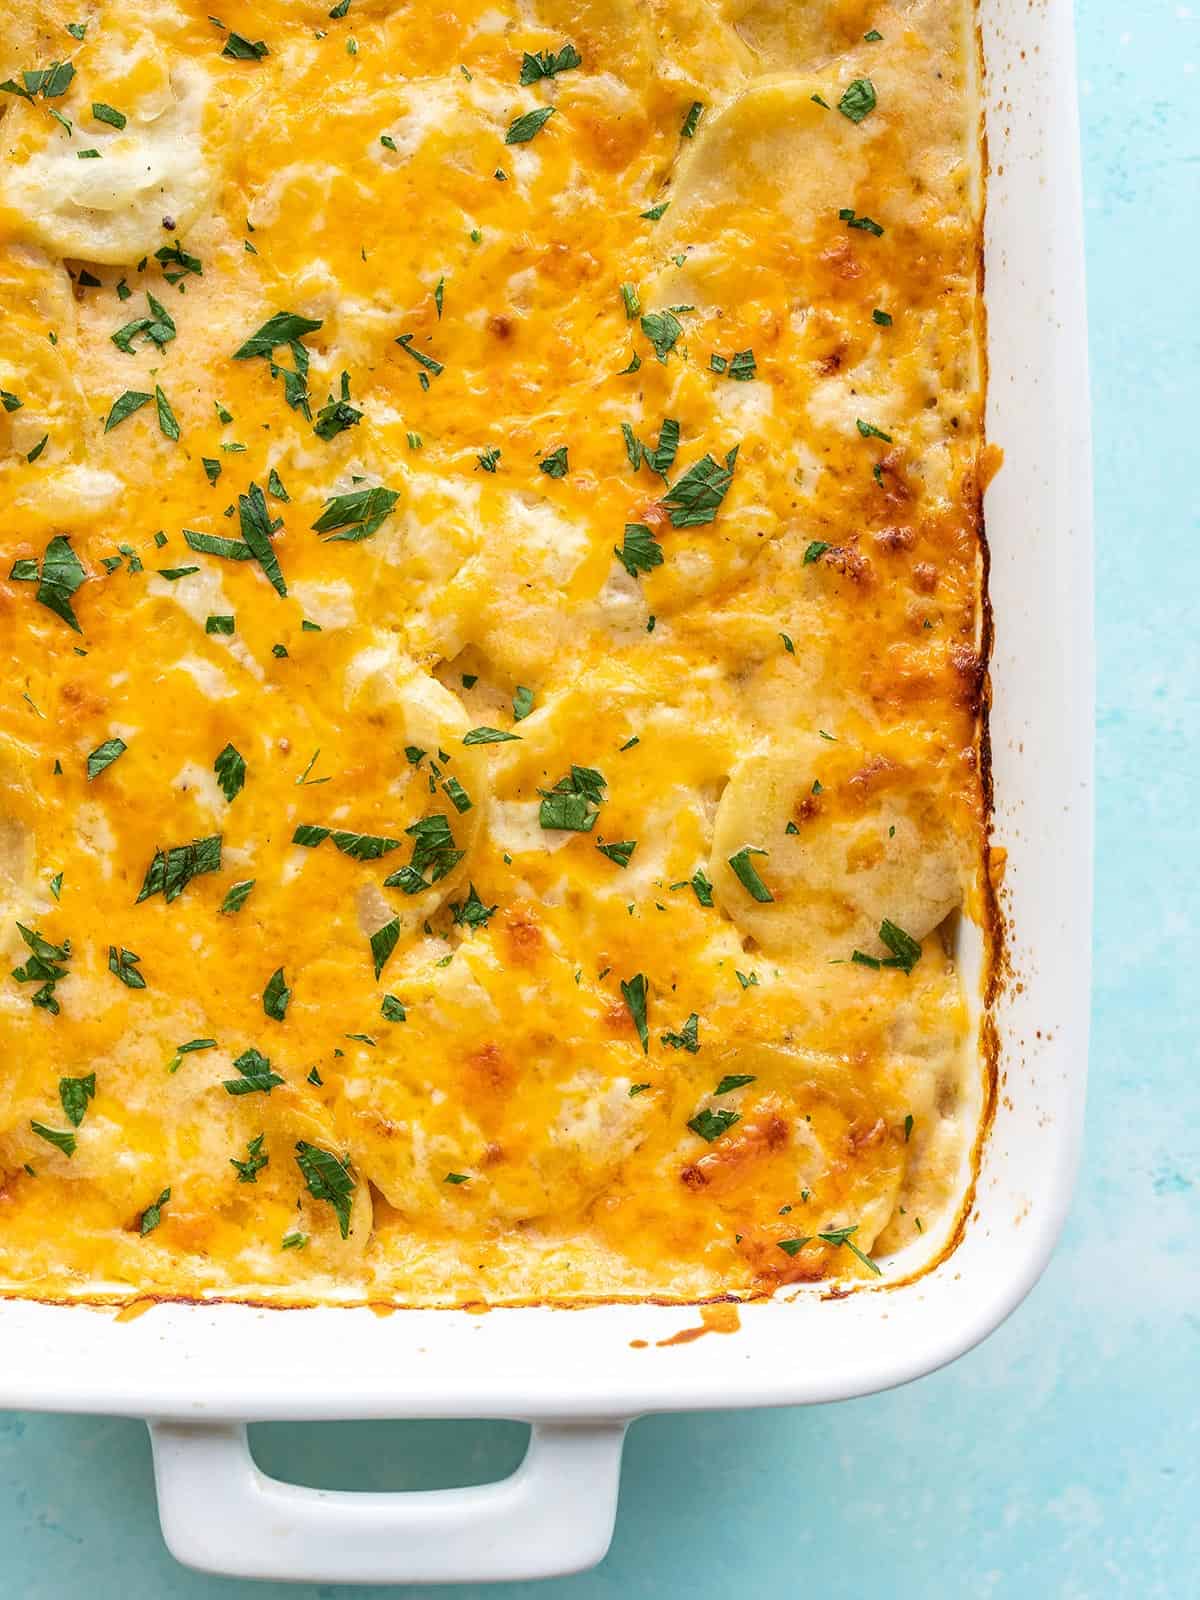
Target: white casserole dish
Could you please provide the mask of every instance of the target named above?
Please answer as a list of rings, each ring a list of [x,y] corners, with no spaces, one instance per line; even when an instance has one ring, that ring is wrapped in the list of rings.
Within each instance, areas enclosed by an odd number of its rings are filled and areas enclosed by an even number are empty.
[[[1073,23],[1070,5],[981,0],[990,160],[986,257],[990,379],[987,434],[1005,449],[1005,465],[986,497],[996,635],[992,661],[995,840],[1009,851],[1003,899],[1014,976],[998,1006],[1000,1093],[962,1243],[935,1269],[907,1285],[821,1299],[821,1289],[741,1309],[741,1332],[662,1349],[655,1342],[697,1322],[696,1309],[647,1306],[502,1310],[485,1316],[427,1310],[380,1318],[368,1310],[270,1310],[166,1304],[129,1323],[88,1308],[1,1301],[2,1405],[149,1417],[164,1535],[178,1559],[210,1571],[263,1578],[380,1583],[524,1578],[577,1570],[602,1558],[613,1531],[623,1433],[628,1419],[649,1411],[827,1402],[900,1384],[950,1361],[987,1335],[1021,1300],[1044,1267],[1064,1217],[1076,1168],[1086,1067],[1091,893],[1092,678],[1089,429]],[[433,1417],[510,1417],[534,1422],[529,1454],[516,1474],[498,1485],[379,1496],[298,1489],[263,1477],[247,1454],[244,1420]]]

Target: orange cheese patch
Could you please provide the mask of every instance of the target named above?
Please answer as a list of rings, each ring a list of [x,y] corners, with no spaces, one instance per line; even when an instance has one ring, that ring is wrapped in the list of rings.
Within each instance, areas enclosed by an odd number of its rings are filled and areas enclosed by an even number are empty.
[[[873,1282],[899,1250],[947,1232],[968,1181],[983,1075],[959,952],[984,900],[980,481],[993,468],[982,439],[979,150],[971,9],[959,0],[876,6],[680,0],[352,0],[230,0],[215,23],[199,0],[40,2],[1,22],[0,472],[5,510],[0,568],[0,1032],[0,1286],[44,1295],[193,1295],[430,1305],[655,1294],[681,1300],[835,1276]]]

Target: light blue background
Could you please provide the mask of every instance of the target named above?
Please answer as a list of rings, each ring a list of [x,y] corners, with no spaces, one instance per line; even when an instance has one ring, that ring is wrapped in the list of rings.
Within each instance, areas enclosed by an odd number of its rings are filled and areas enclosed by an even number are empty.
[[[831,1600],[1183,1599],[1200,1593],[1200,1298],[1196,1239],[1200,1217],[1200,1003],[1200,876],[1195,869],[1200,561],[1200,24],[1169,0],[1080,0],[1079,23],[1096,471],[1099,672],[1096,968],[1091,1090],[1082,1182],[1065,1238],[1043,1281],[1006,1327],[951,1369],[896,1393],[809,1411],[710,1414],[645,1420],[630,1432],[614,1549],[597,1572],[548,1584],[419,1592],[504,1600],[615,1600],[641,1596]],[[136,1422],[0,1415],[0,1592],[6,1600],[153,1595],[163,1600],[339,1600],[363,1590],[250,1585],[205,1578],[175,1566],[159,1540],[146,1431]],[[258,1435],[262,1465],[304,1481],[348,1487],[434,1486],[503,1474],[519,1457],[524,1433],[513,1425],[394,1424],[271,1428]]]

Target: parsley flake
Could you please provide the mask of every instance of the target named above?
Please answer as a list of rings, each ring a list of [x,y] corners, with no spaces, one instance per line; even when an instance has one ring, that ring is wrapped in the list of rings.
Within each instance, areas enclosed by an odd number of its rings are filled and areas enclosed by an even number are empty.
[[[648,1053],[649,1036],[648,1032],[647,1011],[648,985],[645,974],[639,973],[628,981],[622,980],[620,984],[621,993],[642,1045],[643,1053]]]

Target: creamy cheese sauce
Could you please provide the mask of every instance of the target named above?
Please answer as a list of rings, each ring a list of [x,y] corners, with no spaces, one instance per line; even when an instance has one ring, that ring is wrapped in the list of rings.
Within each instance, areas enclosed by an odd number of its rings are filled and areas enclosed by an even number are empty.
[[[965,1193],[984,1072],[953,930],[963,915],[983,927],[980,184],[972,12],[965,0],[674,0],[226,1],[215,24],[204,0],[37,0],[1,20],[0,479],[6,509],[0,577],[0,1033],[0,1288],[49,1295],[174,1293],[423,1304],[767,1292],[786,1282],[885,1277],[894,1252],[948,1225]]]

